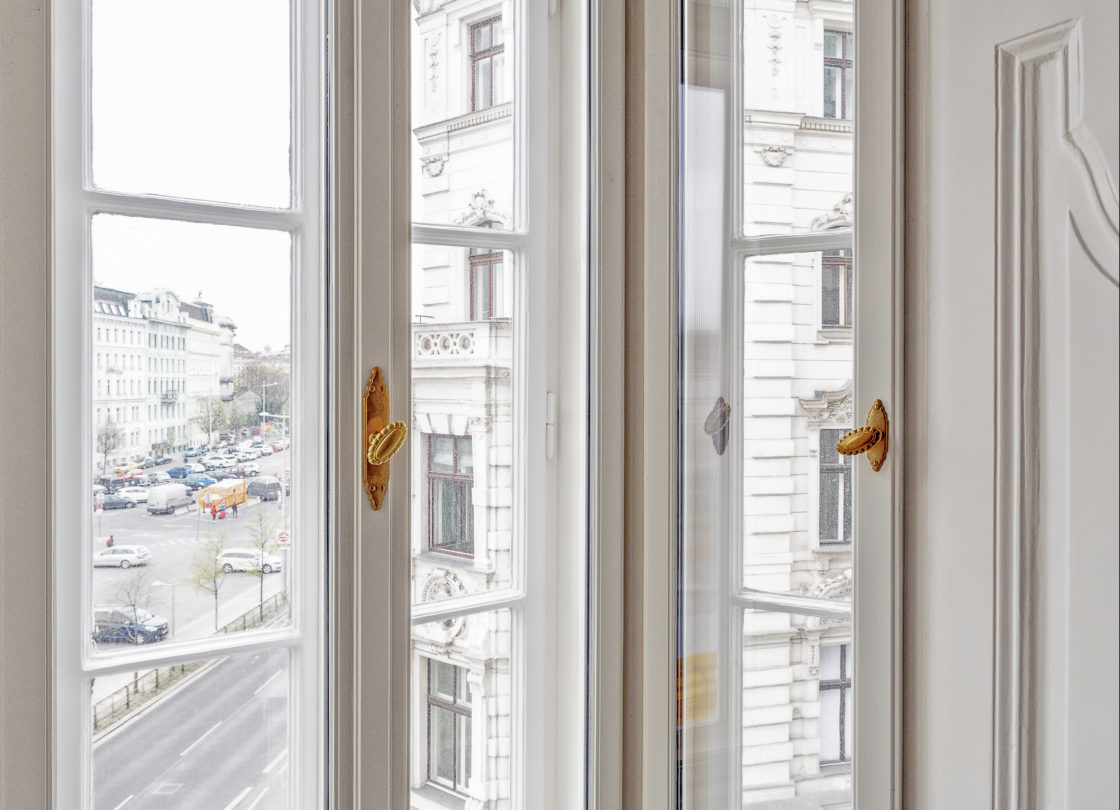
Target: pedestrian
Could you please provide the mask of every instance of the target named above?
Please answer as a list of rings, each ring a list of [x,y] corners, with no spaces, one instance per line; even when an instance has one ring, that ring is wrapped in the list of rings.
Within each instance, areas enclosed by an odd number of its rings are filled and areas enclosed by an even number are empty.
[[[216,502],[211,502],[211,509],[212,521],[216,521],[217,517],[217,506]]]
[[[236,503],[235,502],[232,506],[233,517],[235,520],[238,516],[238,504]]]
[[[111,534],[108,539],[106,543],[107,548],[108,547],[112,547],[114,543],[114,538],[112,534]]]

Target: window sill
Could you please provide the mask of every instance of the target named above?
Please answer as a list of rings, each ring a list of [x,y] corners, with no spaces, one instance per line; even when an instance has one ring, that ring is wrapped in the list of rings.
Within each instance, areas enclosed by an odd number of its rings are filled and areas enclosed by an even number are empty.
[[[852,343],[854,340],[854,329],[851,327],[832,327],[827,326],[818,328],[818,341],[824,343]]]
[[[476,558],[472,556],[465,556],[429,550],[425,550],[414,555],[414,559],[428,564],[459,569],[477,571],[481,573],[488,573],[485,569],[476,568]]]
[[[417,788],[412,788],[410,806],[411,810],[462,810],[466,807],[467,798],[456,794],[429,783]]]
[[[851,553],[853,549],[853,543],[847,542],[833,542],[821,541],[818,545],[818,551],[824,553]]]

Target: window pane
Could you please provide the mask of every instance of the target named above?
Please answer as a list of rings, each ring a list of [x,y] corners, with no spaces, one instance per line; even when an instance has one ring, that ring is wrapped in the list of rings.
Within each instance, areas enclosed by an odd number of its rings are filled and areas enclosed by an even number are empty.
[[[478,263],[503,269],[488,278],[489,294],[495,312],[511,313],[518,281],[510,252],[417,244],[413,246],[413,363],[412,376],[414,443],[413,486],[418,510],[413,521],[413,594],[417,603],[508,587],[513,580],[515,507],[514,502],[514,339],[516,318],[493,314],[485,321],[472,316],[472,294],[478,296]]]
[[[219,808],[234,806],[288,808],[289,653],[283,648],[206,661],[202,660],[95,678],[92,688],[93,806],[99,810],[113,810],[120,807]]]
[[[190,0],[92,0],[92,158],[94,183],[105,189],[285,208],[291,201],[289,152],[291,145],[290,28],[288,3],[277,0]]]
[[[288,435],[291,412],[292,371],[290,352],[290,236],[283,232],[97,214],[92,222],[93,274],[92,352],[108,361],[92,371],[94,493],[80,498],[93,512],[91,547],[92,638],[97,654],[112,654],[130,644],[201,638],[288,621],[288,550],[283,535],[291,534],[291,453]],[[117,608],[138,616],[123,624],[101,621],[102,611]]]
[[[742,228],[745,235],[796,234],[852,225],[853,159],[852,97],[841,95],[851,87],[855,66],[843,67],[832,58],[842,56],[845,64],[855,56],[850,40],[845,54],[838,34],[829,32],[814,43],[811,26],[822,22],[823,11],[816,9],[804,17],[775,14],[771,6],[752,1],[743,5],[743,63],[741,67],[743,107],[733,120],[742,120],[742,184],[730,190],[742,199]],[[852,5],[845,2],[829,8],[827,22],[840,23],[851,19]],[[727,39],[724,32],[710,32],[713,39]]]
[[[822,690],[820,692],[820,762],[834,762],[840,760],[840,690]]]
[[[501,4],[502,16],[467,33],[461,13],[415,13],[412,29],[412,120],[414,165],[412,215],[415,222],[509,229],[517,227],[520,217],[515,196],[517,162],[514,151],[515,104],[509,100],[517,97],[511,85],[517,72],[504,69],[518,56],[515,38],[511,37],[520,3]]]
[[[430,782],[487,806],[497,798],[510,796],[511,774],[521,754],[512,746],[514,718],[513,709],[518,703],[511,697],[511,611],[504,609],[413,625],[413,687],[416,704],[426,707],[426,717],[413,724],[412,750],[428,753],[427,769],[421,767],[411,787],[418,796],[417,806],[430,806]],[[415,672],[425,673],[431,665],[453,673],[459,685],[459,697],[453,702],[431,695],[423,677],[415,678]]]

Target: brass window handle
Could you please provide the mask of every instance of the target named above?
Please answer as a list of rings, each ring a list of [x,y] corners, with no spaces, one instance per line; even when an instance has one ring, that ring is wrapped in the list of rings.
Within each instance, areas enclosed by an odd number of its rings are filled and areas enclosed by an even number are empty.
[[[403,446],[407,433],[407,427],[403,421],[389,422],[389,402],[388,389],[380,368],[375,366],[371,371],[362,399],[363,414],[362,425],[362,435],[363,477],[367,496],[373,509],[380,510],[389,480],[389,461]]]
[[[889,420],[882,400],[876,399],[869,412],[865,426],[854,429],[843,435],[836,444],[837,453],[851,456],[867,453],[869,461],[874,472],[880,470],[888,452]]]

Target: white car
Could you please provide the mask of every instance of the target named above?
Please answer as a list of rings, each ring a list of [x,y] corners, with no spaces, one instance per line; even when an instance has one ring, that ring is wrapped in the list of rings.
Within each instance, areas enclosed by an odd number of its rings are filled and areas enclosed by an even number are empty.
[[[122,545],[113,545],[94,554],[93,563],[94,567],[116,567],[127,569],[134,565],[141,565],[148,564],[151,560],[152,554],[146,546]]]
[[[253,549],[241,548],[224,550],[217,558],[218,562],[226,573],[237,572],[259,572],[266,574],[281,570],[281,560],[279,556],[274,554],[261,554]]]
[[[263,445],[255,449],[263,456],[270,456],[273,452],[271,446],[267,445]]]
[[[134,487],[125,487],[114,493],[135,503],[146,503],[148,499],[148,490],[143,487],[136,486]]]

